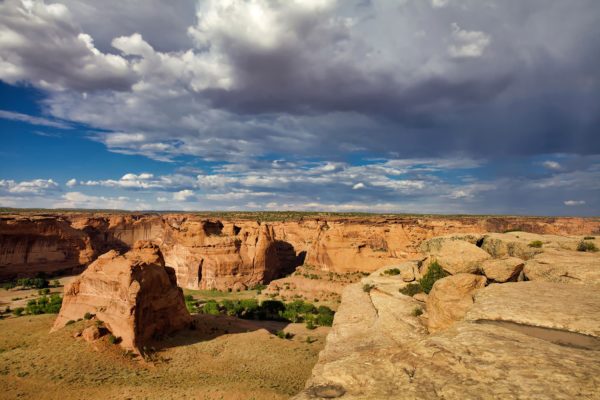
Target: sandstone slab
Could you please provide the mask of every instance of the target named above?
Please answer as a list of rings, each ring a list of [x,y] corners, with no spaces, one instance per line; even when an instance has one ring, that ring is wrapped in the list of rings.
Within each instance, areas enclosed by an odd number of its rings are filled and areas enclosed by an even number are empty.
[[[479,271],[483,262],[491,258],[490,254],[473,244],[460,240],[449,240],[441,242],[435,250],[429,253],[428,259],[424,261],[423,265],[426,270],[429,263],[436,260],[444,270],[453,275],[460,273],[474,273]],[[420,273],[425,274],[425,269]]]
[[[583,284],[600,284],[600,253],[591,253],[575,251],[567,251],[547,250],[531,259],[526,262],[523,271],[526,278],[532,281],[542,281]]]

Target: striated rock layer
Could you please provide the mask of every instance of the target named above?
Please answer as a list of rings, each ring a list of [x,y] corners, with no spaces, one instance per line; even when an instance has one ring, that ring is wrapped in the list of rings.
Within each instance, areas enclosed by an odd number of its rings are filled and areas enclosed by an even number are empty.
[[[145,241],[141,241],[135,244],[134,249],[122,255],[114,250],[102,255],[65,289],[62,307],[53,327],[53,331],[62,328],[68,321],[81,319],[87,313],[94,314],[95,318],[103,322],[107,329],[114,335],[121,338],[121,345],[125,348],[139,351],[149,340],[171,333],[188,326],[191,322],[191,318],[185,306],[182,289],[178,289],[174,269],[164,266],[164,260],[157,246]]]
[[[189,214],[111,214],[71,213],[38,216],[26,215],[6,215],[0,218],[0,280],[45,273],[67,272],[87,265],[101,254],[110,250],[127,251],[137,240],[150,240],[160,247],[167,265],[175,269],[178,282],[181,287],[210,289],[245,288],[284,276],[303,263],[325,271],[340,273],[359,271],[371,272],[383,266],[395,264],[421,256],[419,246],[423,241],[440,235],[470,233],[468,241],[475,246],[485,233],[519,229],[535,233],[579,235],[600,234],[600,221],[596,219],[572,218],[486,217],[396,217],[376,216],[345,218],[332,216],[303,218],[296,220],[260,222],[242,218],[218,219]],[[513,243],[506,243],[506,236],[513,240],[514,236],[498,234],[484,242],[483,249],[491,253],[530,259],[540,252],[527,246],[526,238]],[[455,266],[471,273],[479,260]],[[433,243],[430,253],[443,256]],[[556,242],[557,248],[565,244]]]

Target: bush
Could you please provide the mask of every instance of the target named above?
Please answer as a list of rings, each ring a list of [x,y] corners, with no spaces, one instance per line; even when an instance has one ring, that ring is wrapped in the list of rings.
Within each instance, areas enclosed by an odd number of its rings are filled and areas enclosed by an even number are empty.
[[[596,238],[593,236],[586,236],[585,235],[584,240],[593,240]]]
[[[111,344],[117,344],[121,342],[121,338],[119,337],[114,336],[113,334],[109,334],[108,337],[108,342]]]
[[[68,320],[70,321],[67,321],[65,325],[70,325],[75,323],[77,321],[72,320]]]
[[[593,242],[587,242],[582,240],[577,246],[577,250],[583,252],[596,252],[599,250]]]
[[[88,312],[87,311],[84,315],[84,319],[87,320],[89,320],[94,317],[94,314],[92,314]]]
[[[284,332],[283,330],[280,330],[276,332],[276,336],[282,339],[292,339],[294,335],[292,333],[288,332]]]
[[[49,288],[46,288],[38,290],[38,294],[41,295],[46,295],[50,293],[50,289]]]
[[[57,288],[61,286],[60,284],[60,281],[56,279],[53,281],[53,285],[56,289]]]
[[[12,311],[13,315],[18,316],[16,317],[22,316],[25,310],[23,307],[18,307]]]
[[[220,313],[219,307],[217,302],[214,300],[209,300],[204,304],[200,310],[200,312],[211,315],[219,315]]]
[[[422,290],[427,294],[432,290],[433,285],[436,281],[445,277],[449,275],[446,271],[444,271],[440,265],[435,261],[429,265],[427,273],[419,280],[419,284]]]
[[[529,243],[528,246],[532,248],[542,248],[544,242],[537,240]]]
[[[371,284],[364,284],[363,287],[363,291],[369,293],[374,287],[375,289],[375,285]]]
[[[388,269],[384,271],[384,274],[386,275],[395,276],[393,275],[398,275],[400,274],[400,270],[397,268],[391,268],[393,269]]]
[[[400,289],[399,290],[400,293],[411,297],[418,293],[419,293],[423,292],[423,288],[422,290],[420,283],[409,283],[404,287]]]
[[[415,317],[417,317],[423,314],[423,312],[422,308],[419,307],[415,307],[412,312],[412,315]]]

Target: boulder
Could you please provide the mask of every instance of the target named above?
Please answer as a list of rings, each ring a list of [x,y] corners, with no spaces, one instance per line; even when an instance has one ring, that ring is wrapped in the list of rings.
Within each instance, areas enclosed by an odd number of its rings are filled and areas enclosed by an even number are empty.
[[[437,280],[427,298],[426,306],[427,312],[427,327],[430,332],[436,332],[447,328],[457,321],[462,320],[464,316],[473,304],[473,293],[478,289],[485,287],[486,282],[486,278],[483,276],[462,273]]]
[[[441,251],[442,248],[449,244],[450,245],[457,241],[461,241],[470,243],[475,245],[485,236],[482,234],[468,233],[466,234],[456,234],[441,236],[429,239],[424,241],[420,244],[419,249],[422,253],[435,253]]]
[[[101,337],[101,333],[99,328],[98,327],[94,325],[95,326],[90,326],[86,328],[81,332],[81,337],[88,342],[91,342],[96,340],[100,338]]]
[[[95,314],[97,319],[103,321],[105,326],[113,335],[121,338],[121,344],[124,348],[138,351],[153,338],[159,337],[189,326],[191,319],[184,302],[182,290],[177,287],[174,269],[165,266],[162,255],[157,246],[149,242],[137,242],[133,250],[121,255],[115,251],[111,251],[101,256],[94,262],[77,278],[72,281],[65,289],[62,307],[53,327],[53,331],[62,328],[70,320],[76,320],[88,313]]]
[[[571,283],[582,284],[600,284],[600,253],[593,253],[574,251],[566,251],[548,250],[543,253],[537,255],[532,259],[526,262],[523,270],[526,278],[531,281],[540,281]]]
[[[424,275],[429,265],[432,261],[436,261],[444,270],[453,275],[461,273],[475,273],[479,271],[483,262],[491,258],[490,254],[473,244],[459,240],[444,241],[430,253],[428,258],[423,262],[421,274]]]
[[[515,257],[505,257],[507,258],[486,260],[481,264],[482,271],[488,279],[497,282],[516,281],[524,266],[524,261]]]

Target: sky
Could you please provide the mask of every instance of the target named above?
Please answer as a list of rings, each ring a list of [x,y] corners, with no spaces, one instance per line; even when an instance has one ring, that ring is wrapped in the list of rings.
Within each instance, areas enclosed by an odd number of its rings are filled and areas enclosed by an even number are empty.
[[[167,2],[159,0],[0,0],[0,207],[87,208],[142,210],[287,210],[400,213],[560,215],[600,216],[600,2],[594,0],[175,0]]]

